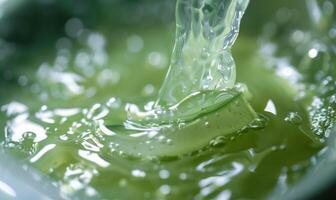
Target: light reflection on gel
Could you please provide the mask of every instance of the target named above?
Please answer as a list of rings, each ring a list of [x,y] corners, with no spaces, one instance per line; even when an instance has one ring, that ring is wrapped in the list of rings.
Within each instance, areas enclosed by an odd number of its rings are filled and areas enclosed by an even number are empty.
[[[30,159],[30,162],[33,163],[37,161],[42,158],[45,154],[56,147],[56,144],[49,144],[45,146],[39,151],[39,152]]]
[[[269,112],[275,115],[277,115],[277,110],[275,105],[273,101],[271,99],[269,100],[268,101],[264,110],[264,111]]]
[[[28,120],[29,114],[25,113],[19,115],[12,120],[8,125],[6,131],[7,129],[7,133],[10,136],[12,141],[19,142],[22,140],[24,134],[28,132],[31,132],[35,134],[34,142],[39,142],[47,138],[47,133],[45,129],[40,125],[38,124]]]
[[[11,186],[4,182],[0,180],[0,190],[3,191],[3,192],[11,197],[15,198],[16,197],[16,193],[15,191]]]
[[[228,183],[231,179],[233,177],[243,171],[244,167],[241,163],[236,162],[232,162],[232,165],[233,169],[224,171],[219,175],[217,176],[208,177],[204,179],[199,182],[199,185],[201,189],[201,193],[203,196],[207,196],[219,187],[221,187]]]
[[[91,151],[82,150],[78,150],[78,155],[85,159],[94,163],[103,168],[109,167],[110,165],[110,163],[101,158],[97,153],[89,152]]]
[[[25,105],[19,102],[13,101],[11,103],[1,106],[1,111],[5,112],[7,116],[11,116],[25,112],[28,110],[28,107]]]
[[[138,169],[136,169],[131,172],[134,177],[145,177],[146,175],[147,174],[143,171]]]

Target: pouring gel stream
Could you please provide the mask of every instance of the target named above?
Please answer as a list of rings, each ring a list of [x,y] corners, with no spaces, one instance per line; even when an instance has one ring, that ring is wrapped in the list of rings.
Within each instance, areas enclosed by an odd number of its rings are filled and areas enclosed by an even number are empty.
[[[118,151],[130,155],[144,157],[165,157],[178,156],[194,152],[207,145],[214,138],[224,135],[233,135],[247,127],[256,118],[256,114],[245,99],[242,88],[234,87],[236,75],[235,65],[230,50],[238,35],[240,22],[249,1],[245,0],[178,0],[176,7],[176,39],[169,70],[160,91],[158,99],[152,110],[147,112],[129,111],[128,120],[122,125],[111,125],[107,127],[112,131],[111,139]]]

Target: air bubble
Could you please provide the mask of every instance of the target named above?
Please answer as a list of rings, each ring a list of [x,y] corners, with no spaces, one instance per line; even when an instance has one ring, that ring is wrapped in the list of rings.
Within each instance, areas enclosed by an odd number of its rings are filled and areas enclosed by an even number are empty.
[[[144,45],[143,39],[140,36],[136,35],[132,35],[134,36],[130,36],[127,40],[127,47],[130,52],[135,53],[141,51],[143,49]]]
[[[208,121],[207,121],[204,123],[205,127],[209,127],[209,125],[210,125]]]
[[[95,51],[101,51],[105,48],[106,40],[104,37],[104,36],[99,33],[93,33],[89,35],[87,42],[90,48],[94,50]]]
[[[304,39],[305,35],[302,31],[298,30],[297,30],[293,32],[292,37],[293,41],[297,43],[302,41]]]
[[[166,143],[171,146],[173,143],[172,139],[168,139],[167,138]]]
[[[329,103],[335,106],[336,106],[336,95],[332,95],[329,100]]]
[[[158,69],[161,69],[165,67],[167,62],[167,58],[162,54],[158,52],[153,52],[149,53],[149,54],[147,59],[149,64]]]
[[[185,173],[180,173],[179,178],[182,180],[186,180],[188,177],[189,176]]]
[[[209,142],[209,145],[213,147],[217,147],[225,145],[228,141],[228,138],[224,136],[219,136],[213,139]]]
[[[303,120],[301,116],[296,112],[292,112],[288,113],[288,114],[285,119],[286,122],[289,122],[295,125],[298,125],[302,124]]]
[[[23,75],[19,77],[18,82],[21,86],[26,86],[28,83],[28,77]]]
[[[142,94],[145,96],[150,96],[154,94],[155,93],[155,89],[154,85],[150,84],[146,84],[142,91]]]
[[[145,111],[150,111],[154,109],[155,101],[151,101],[147,103],[146,103],[144,107]]]
[[[109,99],[106,104],[108,107],[113,108],[115,109],[120,107],[121,105],[121,100],[118,98],[113,97]]]
[[[138,169],[136,169],[131,172],[134,177],[145,177],[146,175],[147,174],[143,171]]]
[[[104,87],[105,85],[105,87],[109,84],[114,85],[118,84],[120,82],[121,76],[120,72],[116,70],[107,69],[103,69],[99,74],[97,80],[98,84]]]
[[[161,135],[158,137],[158,139],[159,143],[164,144],[166,143],[166,140],[165,136]]]
[[[23,150],[25,152],[31,155],[35,153],[37,149],[37,143],[34,142],[35,137],[36,139],[36,134],[32,132],[27,132],[23,133],[20,143],[20,147],[19,148]]]
[[[187,124],[183,122],[179,122],[181,123],[178,123],[178,128],[181,129],[185,127],[186,125]]]
[[[309,50],[308,55],[309,57],[313,59],[317,57],[319,52],[317,49],[313,48]]]
[[[332,38],[336,38],[336,28],[334,28],[329,31],[329,36]]]
[[[68,140],[69,138],[66,134],[62,134],[64,135],[59,136],[60,139],[64,141]]]
[[[161,179],[168,179],[170,175],[170,172],[167,170],[163,169],[159,171],[159,175]]]
[[[171,192],[171,187],[168,185],[162,185],[159,189],[160,193],[164,195],[169,195]]]
[[[126,187],[128,185],[127,180],[123,178],[123,180],[122,178],[119,182],[119,186],[122,187]]]
[[[34,140],[36,138],[36,134],[32,132],[26,132],[24,133],[23,133],[22,137],[24,140],[29,139]]]
[[[69,20],[68,20],[65,25],[65,31],[68,35],[69,36],[75,38],[77,38],[83,30],[84,27],[83,24],[81,20],[77,18],[73,18]]]
[[[93,197],[97,195],[98,193],[94,188],[90,187],[86,187],[85,192],[89,197]]]
[[[105,106],[103,106],[100,104],[94,104],[90,109],[87,114],[86,117],[89,119],[98,120],[104,118],[107,114],[108,116],[109,111],[108,110]]]
[[[258,130],[261,129],[265,128],[267,124],[268,121],[266,117],[259,115],[251,124],[250,122],[249,128]]]

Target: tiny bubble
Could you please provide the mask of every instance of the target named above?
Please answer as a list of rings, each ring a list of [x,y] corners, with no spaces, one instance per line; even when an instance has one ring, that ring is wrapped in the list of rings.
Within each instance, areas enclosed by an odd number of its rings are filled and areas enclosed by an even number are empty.
[[[288,122],[289,122],[295,125],[299,125],[301,124],[303,120],[301,116],[296,112],[291,112],[286,116],[285,121]]]
[[[171,190],[170,186],[168,185],[163,185],[159,188],[160,192],[164,195],[166,195],[170,194]]]

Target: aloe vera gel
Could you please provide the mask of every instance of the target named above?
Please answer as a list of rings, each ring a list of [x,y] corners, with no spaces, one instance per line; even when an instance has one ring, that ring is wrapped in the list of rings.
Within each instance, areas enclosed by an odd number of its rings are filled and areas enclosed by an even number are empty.
[[[292,13],[288,10],[280,10],[275,19],[264,25],[264,31],[258,37],[243,33],[238,37],[239,27],[249,16],[249,0],[177,0],[175,14],[176,26],[141,27],[126,34],[117,29],[112,33],[101,27],[90,29],[78,18],[69,19],[65,25],[65,35],[54,42],[56,48],[43,54],[37,49],[25,53],[32,64],[23,63],[24,68],[5,69],[0,84],[0,128],[1,151],[18,159],[24,167],[32,167],[51,179],[63,198],[78,199],[251,199],[279,198],[293,188],[319,163],[319,159],[329,150],[328,141],[332,134],[336,116],[335,51],[336,26],[333,12],[334,4],[326,0],[322,6],[313,0],[306,2],[309,13],[319,13],[319,21],[312,15],[312,26],[292,28],[282,13]],[[276,34],[278,29],[283,31],[281,37]]]

